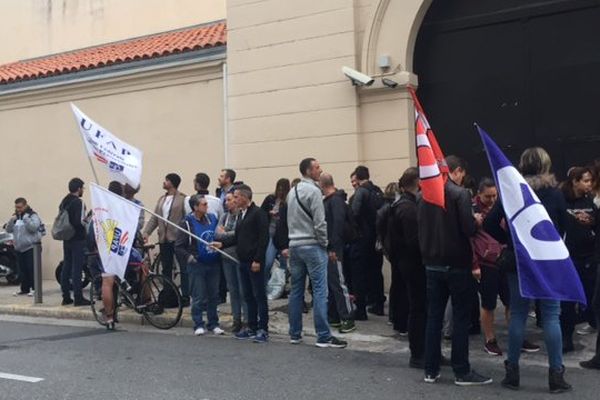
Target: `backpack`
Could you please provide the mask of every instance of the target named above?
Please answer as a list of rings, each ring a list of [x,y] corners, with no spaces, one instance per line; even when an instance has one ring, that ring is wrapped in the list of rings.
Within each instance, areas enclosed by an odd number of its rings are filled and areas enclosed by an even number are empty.
[[[479,229],[471,239],[471,243],[473,250],[474,262],[480,265],[492,267],[497,267],[498,261],[505,247],[483,230]]]
[[[59,213],[55,219],[52,228],[52,237],[56,240],[64,241],[69,240],[75,235],[75,230],[70,222],[68,210],[68,206],[64,208],[59,210]]]
[[[380,188],[376,186],[373,186],[368,188],[369,192],[369,206],[374,210],[378,210],[382,208],[386,203],[383,192],[382,192]]]
[[[178,295],[175,289],[170,285],[165,285],[163,289],[160,292],[158,298],[158,303],[166,309],[179,307],[179,302]]]

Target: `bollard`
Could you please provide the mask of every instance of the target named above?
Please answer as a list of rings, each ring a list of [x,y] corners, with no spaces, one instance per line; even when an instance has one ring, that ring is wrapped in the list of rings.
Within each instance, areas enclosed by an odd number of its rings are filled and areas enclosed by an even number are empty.
[[[33,259],[34,281],[34,304],[41,304],[43,299],[42,296],[42,248],[41,243],[36,243],[33,248]]]

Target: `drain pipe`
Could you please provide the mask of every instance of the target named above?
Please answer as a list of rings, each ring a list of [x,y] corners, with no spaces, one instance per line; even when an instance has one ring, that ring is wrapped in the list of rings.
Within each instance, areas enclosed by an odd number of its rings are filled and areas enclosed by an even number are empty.
[[[224,163],[223,168],[232,168],[229,164],[229,153],[228,148],[229,144],[228,111],[228,71],[227,62],[224,62],[222,66],[223,74],[223,119],[224,117],[223,126],[223,134],[224,156]]]

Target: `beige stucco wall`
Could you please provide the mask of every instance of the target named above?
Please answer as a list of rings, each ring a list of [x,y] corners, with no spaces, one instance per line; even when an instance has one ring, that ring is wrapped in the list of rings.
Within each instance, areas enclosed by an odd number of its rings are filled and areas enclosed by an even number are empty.
[[[406,90],[406,83],[417,84],[416,77],[409,72],[412,67],[412,48],[420,20],[430,0],[332,0],[328,1],[310,0],[299,2],[271,0],[229,0],[227,5],[228,33],[230,158],[233,166],[244,172],[260,194],[271,192],[278,177],[296,177],[298,161],[307,156],[314,156],[322,162],[325,170],[332,172],[339,186],[348,189],[350,172],[359,162],[371,167],[373,180],[381,186],[396,180],[414,158],[412,134],[412,109]],[[356,89],[340,72],[343,65],[367,72],[378,79],[372,87]],[[389,55],[394,67],[385,71],[379,70],[375,62],[380,55]],[[384,88],[380,82],[383,75],[402,83],[397,89]]]
[[[14,39],[3,41],[0,57],[0,64],[105,43],[179,28],[225,18],[225,0],[42,0],[1,0],[0,5],[0,37]]]
[[[171,68],[82,84],[74,84],[17,95],[0,95],[0,131],[3,153],[0,159],[1,182],[0,201],[0,221],[9,220],[15,197],[24,196],[39,213],[49,228],[56,214],[59,202],[67,192],[67,181],[77,175],[87,182],[93,181],[92,174],[77,127],[68,103],[73,102],[92,118],[124,140],[140,148],[144,153],[142,189],[138,197],[152,208],[162,191],[162,181],[168,172],[177,172],[183,177],[181,190],[190,194],[193,189],[192,181],[196,172],[204,171],[214,179],[213,190],[220,169],[223,164],[223,97],[222,64],[218,62]],[[48,236],[44,240],[44,275],[51,278],[56,262],[62,258],[60,243]],[[108,180],[106,174],[100,173],[100,183],[107,186]],[[84,198],[89,207],[89,191]]]

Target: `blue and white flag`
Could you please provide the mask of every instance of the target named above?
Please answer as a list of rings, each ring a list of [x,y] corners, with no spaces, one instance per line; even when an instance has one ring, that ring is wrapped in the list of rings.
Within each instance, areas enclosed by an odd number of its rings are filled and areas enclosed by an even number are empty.
[[[142,152],[137,148],[121,140],[86,115],[78,108],[74,104],[70,104],[84,141],[89,157],[93,157],[107,168],[112,179],[116,180],[122,183],[126,183],[135,188],[139,187],[141,181],[142,169]]]
[[[580,279],[566,247],[543,205],[530,186],[483,129],[477,126],[488,156],[503,206],[514,246],[521,295],[526,298],[537,299],[547,299],[571,301],[586,304],[586,299]]]
[[[117,276],[123,280],[129,260],[130,253],[133,245],[141,209],[132,202],[91,182],[91,196],[93,212],[94,232],[99,255],[102,263],[104,273]]]

